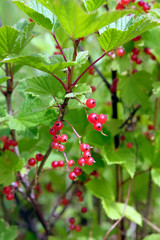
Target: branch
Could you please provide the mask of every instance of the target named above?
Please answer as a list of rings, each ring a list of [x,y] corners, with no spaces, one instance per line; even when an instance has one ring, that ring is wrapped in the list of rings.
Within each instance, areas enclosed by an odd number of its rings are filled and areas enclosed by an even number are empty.
[[[129,116],[119,128],[120,129],[124,127],[124,126],[128,124],[129,121],[133,118],[135,114],[139,109],[141,106],[142,105],[138,105],[130,114]]]
[[[89,69],[91,67],[100,60],[106,55],[106,53],[105,51],[103,55],[102,55],[96,60],[91,64],[90,65],[90,66],[86,68],[87,69],[83,71],[85,72],[82,72],[82,73],[75,81],[72,85],[72,87],[74,87],[80,79]]]
[[[65,90],[66,92],[67,90],[67,88],[63,81],[54,74],[51,75],[56,78],[61,84]]]
[[[62,54],[65,61],[66,63],[67,61],[67,60],[63,51],[56,37],[54,32],[52,33],[51,33],[55,40],[60,50],[61,54]]]
[[[142,217],[144,222],[149,225],[149,226],[155,230],[159,233],[160,233],[160,228],[155,225],[148,220],[148,219],[143,216]]]

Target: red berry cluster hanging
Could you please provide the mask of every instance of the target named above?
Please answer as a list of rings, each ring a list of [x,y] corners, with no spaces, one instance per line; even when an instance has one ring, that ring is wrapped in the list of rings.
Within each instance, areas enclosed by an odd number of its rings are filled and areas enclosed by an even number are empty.
[[[148,47],[147,46],[144,50],[145,53],[150,56],[152,60],[156,60],[156,58],[152,53],[150,48]]]
[[[150,10],[150,5],[146,2],[142,0],[141,0],[137,2],[138,5],[143,8],[144,12],[148,13],[148,10]]]
[[[34,167],[36,163],[42,161],[44,157],[41,153],[37,153],[39,154],[36,154],[35,158],[30,158],[28,161],[28,165],[33,167],[33,165]]]
[[[135,47],[134,47],[132,51],[133,54],[131,56],[131,60],[133,61],[138,65],[142,63],[142,60],[138,58],[138,55],[140,51]],[[135,72],[134,71],[134,73],[135,73]]]
[[[113,79],[112,84],[110,87],[110,89],[111,93],[112,93],[116,92],[117,88],[117,85],[119,80],[120,79],[117,78]]]
[[[10,147],[14,147],[17,146],[17,141],[13,140],[9,138],[5,135],[3,135],[0,139],[3,144],[3,145],[2,151],[8,150],[12,152],[14,152],[14,149]]]
[[[103,124],[105,124],[107,120],[107,115],[101,114],[97,115],[96,113],[92,113],[88,115],[88,120],[92,125],[93,123],[93,128],[97,131],[101,131],[103,126]],[[90,109],[95,107],[96,105],[96,101],[93,99],[87,99],[86,104],[87,107],[90,108]]]
[[[14,186],[12,189],[12,186],[7,186],[3,188],[3,192],[5,195],[6,200],[10,201],[14,199],[14,195],[13,190],[14,192]]]
[[[81,230],[81,226],[79,225],[75,225],[75,220],[72,216],[69,220],[70,226],[69,227],[71,231],[75,230],[76,232],[80,232]]]

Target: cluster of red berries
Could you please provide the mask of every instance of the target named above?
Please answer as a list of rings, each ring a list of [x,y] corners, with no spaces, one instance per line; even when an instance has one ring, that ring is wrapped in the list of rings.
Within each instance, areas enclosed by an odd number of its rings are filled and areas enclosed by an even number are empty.
[[[76,232],[80,232],[81,230],[81,226],[79,225],[75,225],[75,220],[72,216],[69,220],[70,226],[69,227],[71,231],[75,230]]]
[[[3,144],[3,148],[2,149],[3,151],[8,150],[12,152],[14,152],[14,149],[9,147],[13,147],[17,146],[17,141],[15,141],[9,138],[5,135],[3,135],[0,139]]]
[[[125,6],[129,4],[131,1],[132,3],[136,1],[134,0],[122,0],[119,2],[118,3],[116,7],[116,10],[123,10]]]
[[[140,64],[142,63],[142,60],[138,58],[138,55],[140,51],[136,48],[134,47],[132,51],[133,54],[131,56],[131,60],[135,62],[135,63],[139,65]]]
[[[65,164],[63,160],[59,160],[61,161],[53,161],[51,164],[52,168],[63,167]]]
[[[55,125],[49,129],[49,133],[53,136],[52,139],[53,140],[51,144],[51,148],[57,150],[61,152],[63,152],[65,148],[66,147],[62,144],[60,143],[64,143],[67,142],[68,138],[69,137],[65,134],[62,134],[61,136],[60,131],[63,127],[63,123],[61,121],[57,121],[53,124]]]
[[[130,142],[129,142],[126,144],[127,148],[131,149],[133,146],[134,145]],[[123,142],[127,139],[126,138],[123,134],[120,138],[121,142]]]
[[[114,80],[113,78],[112,85],[110,87],[110,92],[112,93],[116,92],[117,88],[117,85],[119,80],[120,79],[116,78]]]
[[[153,124],[149,124],[147,128],[148,128],[148,131],[144,132],[145,137],[151,141],[155,140],[154,139],[154,133],[153,135],[154,125]]]
[[[144,12],[146,12],[147,14],[148,10],[150,10],[150,5],[146,2],[142,0],[139,0],[137,3],[139,6],[143,8]]]
[[[125,49],[121,47],[117,49],[117,54],[120,58],[121,57],[125,54]]]
[[[34,167],[36,163],[42,161],[44,157],[41,153],[37,153],[39,154],[36,154],[35,158],[30,158],[28,161],[28,165],[33,167],[33,165]]]
[[[12,186],[7,186],[3,188],[3,192],[5,195],[6,200],[10,201],[14,199],[14,194],[15,188],[19,187],[19,182],[14,182],[13,181]]]
[[[145,53],[150,56],[152,60],[156,60],[156,58],[152,53],[149,47],[146,47],[144,50]]]
[[[101,131],[103,126],[103,124],[105,124],[107,120],[107,115],[101,114],[97,115],[96,113],[90,113],[88,116],[88,120],[92,125],[93,123],[93,128],[97,131]],[[93,99],[87,99],[86,104],[87,107],[90,108],[90,109],[95,107],[96,105],[96,101]]]

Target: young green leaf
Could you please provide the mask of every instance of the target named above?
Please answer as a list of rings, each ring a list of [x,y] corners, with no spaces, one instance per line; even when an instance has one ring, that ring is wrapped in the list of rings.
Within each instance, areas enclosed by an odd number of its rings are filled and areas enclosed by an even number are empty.
[[[8,80],[10,77],[6,76],[2,76],[4,77],[0,77],[0,84]]]
[[[99,43],[103,49],[104,49],[108,52],[126,43],[142,33],[160,25],[160,22],[156,19],[147,16],[141,15],[142,16],[137,16],[136,18],[133,16],[125,16],[110,24],[99,30],[100,36],[98,39]]]
[[[160,168],[154,168],[151,170],[151,174],[153,182],[157,185],[160,186]]]
[[[89,11],[93,11],[99,8],[105,1],[106,0],[83,0],[85,6],[88,12]]]
[[[3,240],[7,239],[8,240],[15,240],[17,238],[18,232],[17,226],[10,225],[8,228],[7,225],[3,219],[0,219],[0,230],[1,228],[0,235],[0,239]]]
[[[145,240],[160,240],[160,234],[152,234],[150,235],[149,235],[142,239]]]
[[[76,85],[74,88],[72,93],[69,93],[64,96],[67,98],[71,98],[83,95],[87,93],[91,93],[91,87],[86,85],[86,83],[81,83],[83,84]]]

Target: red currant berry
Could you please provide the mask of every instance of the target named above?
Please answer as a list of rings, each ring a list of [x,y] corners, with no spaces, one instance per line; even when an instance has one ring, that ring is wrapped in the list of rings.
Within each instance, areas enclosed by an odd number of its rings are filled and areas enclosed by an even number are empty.
[[[9,193],[6,195],[6,199],[9,201],[13,200],[14,199],[14,195],[11,193]]]
[[[117,55],[120,57],[121,57],[125,54],[125,50],[123,48],[119,48],[117,51]]]
[[[94,70],[93,66],[91,66],[88,71],[89,71],[90,76],[91,75],[94,75]]]
[[[121,0],[121,4],[125,5],[129,4],[130,0]]]
[[[64,161],[58,161],[58,167],[63,167],[65,165]]]
[[[63,198],[60,204],[62,205],[66,205],[64,206],[68,205],[69,202],[68,199],[64,198],[64,200]]]
[[[52,127],[49,129],[49,133],[52,135],[56,135],[57,131],[57,129],[56,131],[54,127]]]
[[[93,99],[87,99],[86,104],[87,107],[90,108],[94,108],[96,105],[96,101]]]
[[[88,116],[88,120],[91,124],[95,124],[96,123],[98,119],[98,115],[95,113],[90,113]]]
[[[139,54],[139,50],[138,49],[134,47],[132,51],[134,53],[132,54],[138,55]]]
[[[1,137],[1,141],[4,143],[7,142],[8,137],[4,135]]]
[[[92,91],[92,93],[96,91],[96,87],[94,86],[90,86]]]
[[[58,149],[59,147],[59,143],[52,142],[51,144],[51,148],[54,149]]]
[[[58,166],[58,161],[53,161],[51,164],[52,168],[57,168]]]
[[[100,122],[98,122],[93,125],[93,126],[96,131],[101,131],[103,126],[102,125]]]
[[[63,143],[67,142],[68,138],[69,137],[65,134],[64,134],[60,136],[60,142],[64,142]]]
[[[95,177],[99,177],[100,175],[98,171],[94,170],[94,171],[90,173],[90,175]]]
[[[28,161],[28,165],[31,166],[35,166],[36,162],[37,161],[33,158],[30,158]]]
[[[100,124],[105,124],[107,121],[107,115],[101,114],[99,114],[98,117],[98,122],[102,123]]]
[[[148,55],[152,55],[152,54],[149,47],[146,47],[144,50],[144,52]]]
[[[76,196],[81,197],[83,193],[83,192],[79,190],[76,192]]]
[[[10,193],[12,188],[9,186],[7,186],[3,188],[3,193],[5,194],[9,194]]]
[[[67,165],[70,167],[74,166],[75,164],[74,159],[73,161],[72,159],[68,161]]]
[[[151,59],[155,61],[156,59],[157,58],[153,55],[151,55]]]
[[[7,142],[8,146],[12,146],[12,140],[11,139],[7,139]]]
[[[81,230],[81,226],[80,225],[76,225],[75,228],[76,232],[80,232]]]
[[[120,139],[122,140],[120,141],[125,141],[125,139],[126,139],[124,135],[122,135]]]
[[[83,41],[86,39],[83,37],[81,37],[80,40]]]
[[[81,157],[81,158],[78,159],[78,165],[80,166],[84,166],[85,164],[85,159]]]
[[[82,207],[81,210],[82,213],[86,213],[87,212],[87,208],[86,207]]]
[[[13,147],[17,146],[17,141],[13,140],[11,140],[11,144]]]
[[[49,181],[49,183],[47,183],[45,187],[48,192],[54,192],[53,187],[52,189],[52,185]]]
[[[60,143],[58,149],[61,153],[62,152],[65,150],[65,146],[61,144]]]
[[[58,45],[54,46],[57,48],[55,49],[59,49],[59,46]]]
[[[12,152],[14,153],[14,149],[12,148],[8,150]]]
[[[69,173],[69,177],[71,180],[75,180],[77,176],[76,176],[75,172],[71,172]]]
[[[36,158],[37,161],[42,161],[44,157],[40,152],[39,154],[37,154],[35,158]]]
[[[136,54],[132,54],[131,57],[131,58],[132,61],[136,61],[137,59],[137,55]]]
[[[75,220],[72,216],[69,220],[70,223],[73,224],[75,223]]]
[[[53,142],[58,143],[60,140],[60,136],[58,135],[54,135],[52,138]]]
[[[90,157],[91,157],[91,155],[90,151],[85,151],[83,155],[83,158],[86,159]]]
[[[75,167],[73,170],[73,172],[77,175],[75,176],[80,176],[82,173],[82,169],[79,167]]]
[[[111,93],[117,92],[116,91],[116,86],[111,85],[110,88]]]
[[[124,8],[123,4],[119,3],[118,3],[116,7],[116,10],[123,10]]]
[[[142,6],[146,3],[142,0],[138,1],[137,3],[140,7],[144,7]]]
[[[139,35],[131,40],[135,41],[139,41],[141,39],[141,35]]]
[[[93,165],[94,161],[95,162],[93,158],[92,157],[88,157],[90,158],[86,159],[86,164],[89,166]]]
[[[127,144],[127,148],[132,148],[133,144],[130,142],[128,143]]]
[[[84,199],[81,195],[81,198],[80,196],[78,200],[81,202],[85,201],[84,200]]]
[[[89,151],[90,151],[90,145],[85,143],[84,143],[80,145],[80,149],[82,152]]]
[[[137,69],[133,69],[132,74],[134,74],[139,71]]]
[[[146,1],[143,6],[143,9],[147,14],[148,10],[150,10],[150,7]]]
[[[149,124],[148,126],[148,130],[154,130],[154,128],[153,124]]]
[[[140,59],[136,59],[136,64],[140,65],[142,62],[142,60]]]
[[[61,55],[61,52],[55,52],[52,54],[57,55]]]
[[[61,121],[57,121],[54,123],[54,127],[57,131],[62,129],[63,127],[63,123]]]
[[[75,225],[73,224],[72,223],[69,227],[72,232],[75,228]]]

